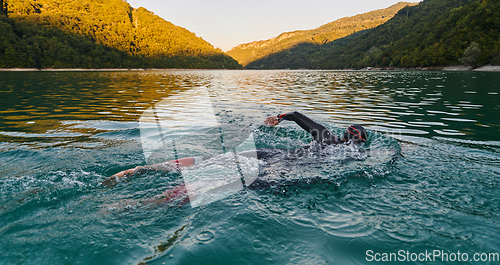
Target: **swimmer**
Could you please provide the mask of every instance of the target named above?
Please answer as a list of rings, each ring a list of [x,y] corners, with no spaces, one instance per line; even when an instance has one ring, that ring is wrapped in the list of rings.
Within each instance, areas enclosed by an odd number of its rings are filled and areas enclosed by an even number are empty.
[[[322,146],[345,144],[354,144],[358,145],[367,141],[368,136],[366,130],[361,126],[356,124],[348,127],[344,133],[342,139],[336,136],[324,126],[314,121],[308,117],[296,111],[269,117],[264,121],[264,125],[275,126],[284,120],[289,121],[294,121],[303,129],[311,134],[313,138],[312,143],[316,143]],[[144,166],[140,166],[117,173],[103,181],[102,185],[110,187],[116,185],[119,179],[148,171],[164,171],[168,172],[177,171],[181,168],[188,167],[199,163],[205,159],[202,157],[189,157],[165,162],[153,165]],[[283,150],[279,149],[258,149],[253,151],[240,152],[238,155],[255,157],[260,160],[268,160],[282,154]],[[187,192],[183,184],[163,193],[161,197],[163,197],[162,201],[168,203],[181,197],[186,196]],[[256,181],[247,187],[251,189],[253,184],[259,185],[259,181]]]
[[[296,122],[300,127],[308,132],[313,136],[313,140],[320,144],[325,145],[338,144],[342,143],[346,143],[352,140],[354,144],[359,144],[367,141],[367,135],[366,131],[362,126],[358,125],[352,125],[348,127],[344,133],[343,137],[344,138],[340,139],[332,133],[324,126],[314,121],[308,117],[296,111],[290,113],[273,116],[267,118],[264,123],[267,125],[272,126],[278,125],[281,121],[285,120],[292,121]]]

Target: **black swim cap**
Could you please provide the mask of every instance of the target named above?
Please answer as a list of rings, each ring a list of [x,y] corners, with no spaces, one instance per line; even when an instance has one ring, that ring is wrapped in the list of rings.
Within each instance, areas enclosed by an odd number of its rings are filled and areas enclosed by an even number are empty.
[[[352,139],[355,143],[367,142],[367,133],[365,129],[361,126],[356,124],[352,125],[347,128],[344,134],[344,141],[348,141]]]

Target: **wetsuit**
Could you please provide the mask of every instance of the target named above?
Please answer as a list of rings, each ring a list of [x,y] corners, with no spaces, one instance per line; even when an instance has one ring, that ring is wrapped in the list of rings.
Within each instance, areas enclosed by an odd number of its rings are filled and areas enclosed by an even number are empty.
[[[305,153],[311,151],[308,147],[291,150],[262,148],[255,150],[239,152],[238,155],[250,157],[254,157],[265,162],[271,167],[271,171],[284,168],[282,163],[289,165],[297,161],[297,158],[306,157]],[[319,146],[340,144],[342,141],[324,126],[314,121],[301,113],[294,111],[295,112],[277,115],[279,121],[285,120],[294,121],[302,128],[310,133],[313,137],[315,142],[319,143]],[[270,177],[264,178],[261,174],[245,188],[252,189],[264,189],[281,190],[279,187],[283,179]],[[166,202],[171,202],[180,198],[183,199],[182,204],[188,202],[187,191],[184,185],[179,185],[172,189],[166,191],[164,194]],[[191,157],[166,162],[168,163],[173,162],[178,167],[187,167],[199,163],[205,159],[201,157]]]
[[[279,121],[285,120],[294,121],[302,128],[311,134],[316,142],[320,144],[320,146],[339,144],[343,142],[329,130],[324,126],[314,121],[308,117],[296,111],[278,115],[277,117]],[[255,157],[255,151],[258,159],[266,161],[271,159],[277,156],[277,160],[286,159],[292,157],[299,157],[303,152],[308,151],[308,147],[304,148],[299,148],[295,150],[261,148],[256,150],[240,152],[237,154],[250,157]],[[187,167],[201,162],[208,158],[198,157],[190,157],[181,159],[169,161],[170,162],[174,162],[178,166]]]
[[[313,152],[315,152],[309,148],[312,146],[306,146],[308,147],[289,150],[262,148],[256,150],[257,156],[258,159],[265,162],[270,169],[271,171],[275,171],[279,169],[282,171],[286,171],[286,167],[296,163]],[[279,115],[277,117],[279,121],[287,120],[296,122],[301,128],[310,133],[313,137],[313,142],[320,144],[315,147],[323,147],[329,145],[334,145],[344,143],[328,129],[324,126],[314,121],[308,117],[296,111],[293,112]],[[246,187],[250,189],[268,189],[273,186],[278,185],[279,188],[280,179],[267,176],[268,177],[263,176],[261,171],[258,178],[254,180],[255,181]],[[265,166],[264,172],[269,169]],[[314,150],[319,152],[321,148]],[[242,153],[238,155],[247,155]],[[320,151],[317,155],[321,155]]]
[[[332,133],[324,126],[312,120],[306,116],[296,111],[290,113],[278,115],[279,121],[286,120],[293,121],[297,123],[301,128],[309,132],[313,137],[315,141],[319,143],[328,145],[333,144],[337,144],[341,143],[340,139]]]
[[[314,121],[308,117],[296,111],[288,113],[278,115],[277,117],[279,121],[286,120],[293,121],[297,123],[301,128],[310,133],[313,137],[315,141],[321,145],[326,145],[339,144],[343,142],[329,130],[324,126]],[[263,160],[268,159],[272,157],[283,153],[283,150],[277,149],[257,149],[257,158]],[[294,151],[297,155],[305,150],[301,148]],[[289,153],[291,151],[286,151]]]

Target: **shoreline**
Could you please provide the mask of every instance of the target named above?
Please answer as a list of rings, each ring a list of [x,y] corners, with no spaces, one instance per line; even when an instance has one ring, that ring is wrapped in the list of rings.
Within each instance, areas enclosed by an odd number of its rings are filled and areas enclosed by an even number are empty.
[[[377,68],[371,68],[371,67],[360,69],[362,71],[454,71],[475,72],[473,71],[480,72],[500,72],[500,66],[485,65],[480,67],[474,68],[470,66],[462,65],[457,65],[453,66],[441,66],[419,67],[415,67],[399,68],[395,67]]]
[[[232,69],[199,69],[167,68],[163,69],[149,68],[130,68],[132,69],[124,68],[100,68],[96,69],[78,68],[46,68],[42,69],[32,68],[0,68],[0,72],[68,72],[72,71],[79,72],[107,72],[105,71],[111,72],[120,71],[124,72],[129,71],[153,71],[176,70],[234,70]]]
[[[413,67],[404,68],[392,67],[376,68],[369,67],[356,70],[357,69],[298,69],[301,70],[315,70],[360,71],[460,71],[471,72],[475,71],[480,72],[500,72],[500,66],[487,65],[476,68],[472,68],[471,66],[461,65],[457,65],[455,66]],[[193,71],[200,70],[241,70],[239,69],[194,69],[172,68],[159,69],[153,68],[133,68],[131,69],[121,68],[88,69],[84,68],[61,68],[57,69],[49,68],[42,69],[32,68],[0,68],[0,72],[72,72],[70,71],[79,72],[113,72],[120,71],[124,72],[129,71],[157,71],[180,70],[189,70]],[[244,70],[291,70],[289,69],[241,69]]]

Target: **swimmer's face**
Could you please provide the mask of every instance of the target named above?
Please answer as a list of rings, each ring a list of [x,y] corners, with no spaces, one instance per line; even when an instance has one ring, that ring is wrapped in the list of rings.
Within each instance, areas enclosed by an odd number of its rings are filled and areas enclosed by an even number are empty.
[[[358,125],[350,125],[346,130],[343,137],[345,142],[352,140],[354,143],[359,144],[366,142],[367,138],[367,134],[365,129],[362,126]]]

